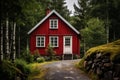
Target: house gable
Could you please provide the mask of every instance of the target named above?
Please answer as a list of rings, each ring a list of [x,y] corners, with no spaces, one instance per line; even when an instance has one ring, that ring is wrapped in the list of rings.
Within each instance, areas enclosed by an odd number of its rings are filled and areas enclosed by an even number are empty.
[[[60,15],[54,10],[53,10],[44,18],[35,26],[27,33],[30,34],[37,28],[46,20],[53,14],[57,15],[60,19],[68,25],[68,27],[72,29],[75,33],[80,34],[79,31],[78,31],[67,21]]]

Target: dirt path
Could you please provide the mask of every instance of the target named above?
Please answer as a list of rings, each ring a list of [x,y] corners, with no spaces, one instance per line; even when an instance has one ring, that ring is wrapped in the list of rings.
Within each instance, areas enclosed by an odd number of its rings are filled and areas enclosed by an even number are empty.
[[[45,80],[90,80],[84,73],[75,67],[75,63],[79,61],[80,60],[64,60],[62,61],[54,62],[50,64],[44,66],[44,68],[48,70],[46,75],[45,76]]]

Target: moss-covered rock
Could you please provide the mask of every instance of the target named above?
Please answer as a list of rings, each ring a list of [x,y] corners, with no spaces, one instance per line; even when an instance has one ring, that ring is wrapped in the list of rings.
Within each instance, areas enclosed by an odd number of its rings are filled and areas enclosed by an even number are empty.
[[[100,80],[98,79],[102,80],[103,78],[109,80],[113,80],[115,78],[120,79],[119,74],[120,76],[120,68],[119,70],[120,64],[120,40],[119,40],[106,44],[95,47],[92,48],[87,51],[82,59],[79,63],[79,67],[87,72],[92,78],[92,80]],[[96,78],[96,79],[91,76],[91,74],[93,74],[97,75]]]
[[[92,48],[87,51],[85,55],[85,58],[89,56],[92,56],[93,54],[102,53],[102,55],[104,55],[108,53],[110,53],[110,59],[113,60],[115,59],[116,55],[120,55],[120,40],[119,40],[106,44],[95,47]]]

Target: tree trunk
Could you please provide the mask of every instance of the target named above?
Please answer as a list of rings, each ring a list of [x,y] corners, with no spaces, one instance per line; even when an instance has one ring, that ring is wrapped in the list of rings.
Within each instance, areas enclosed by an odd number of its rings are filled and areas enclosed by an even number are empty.
[[[10,45],[9,49],[10,55],[10,59],[12,59],[12,51],[13,47],[12,49],[13,45],[13,30],[14,22],[11,22],[10,35],[10,41],[9,45]]]
[[[5,37],[5,59],[8,59],[6,60],[10,59],[9,44],[9,22],[7,17],[6,19],[6,28],[5,32],[6,30]]]
[[[107,18],[106,29],[106,33],[107,39],[107,43],[109,43],[109,25],[108,20]]]
[[[85,38],[83,41],[84,53],[85,55],[86,51],[86,47]]]
[[[109,19],[108,6],[108,0],[106,0],[107,7],[106,8],[106,33],[107,39],[107,43],[109,43]]]
[[[13,38],[12,42],[13,40],[12,45],[13,45],[12,48],[12,62],[14,62],[16,54],[16,48],[15,44],[16,46],[15,42],[16,30],[16,22],[14,22],[13,25],[13,36],[12,40]]]
[[[19,26],[19,31],[18,42],[18,59],[20,56],[20,28]]]
[[[3,26],[1,22],[0,33],[0,61],[4,60],[3,59]]]

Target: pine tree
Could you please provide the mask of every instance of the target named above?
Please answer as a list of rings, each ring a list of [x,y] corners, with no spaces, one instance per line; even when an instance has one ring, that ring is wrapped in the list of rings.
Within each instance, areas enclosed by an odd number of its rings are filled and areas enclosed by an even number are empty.
[[[68,10],[66,5],[64,4],[66,4],[65,0],[51,0],[47,1],[48,6],[45,7],[47,8],[48,7],[52,10],[56,10],[59,14],[60,12],[60,16],[61,14],[65,19],[69,20],[70,11]]]
[[[106,34],[108,39],[109,37],[109,41],[107,39],[107,42],[112,41],[120,38],[120,32],[119,34],[120,29],[119,25],[120,27],[119,21],[120,23],[120,0],[101,0],[97,1],[95,0],[91,0],[90,2],[91,6],[90,11],[90,15],[91,17],[95,17],[101,19],[105,22],[106,26]]]
[[[79,30],[84,29],[82,28],[86,28],[84,27],[88,24],[86,23],[89,17],[89,12],[88,11],[90,6],[89,1],[90,0],[78,0],[78,6],[75,4],[74,3],[75,15],[76,19],[75,17],[76,24],[75,22],[76,25],[74,25],[78,27],[75,27]]]

